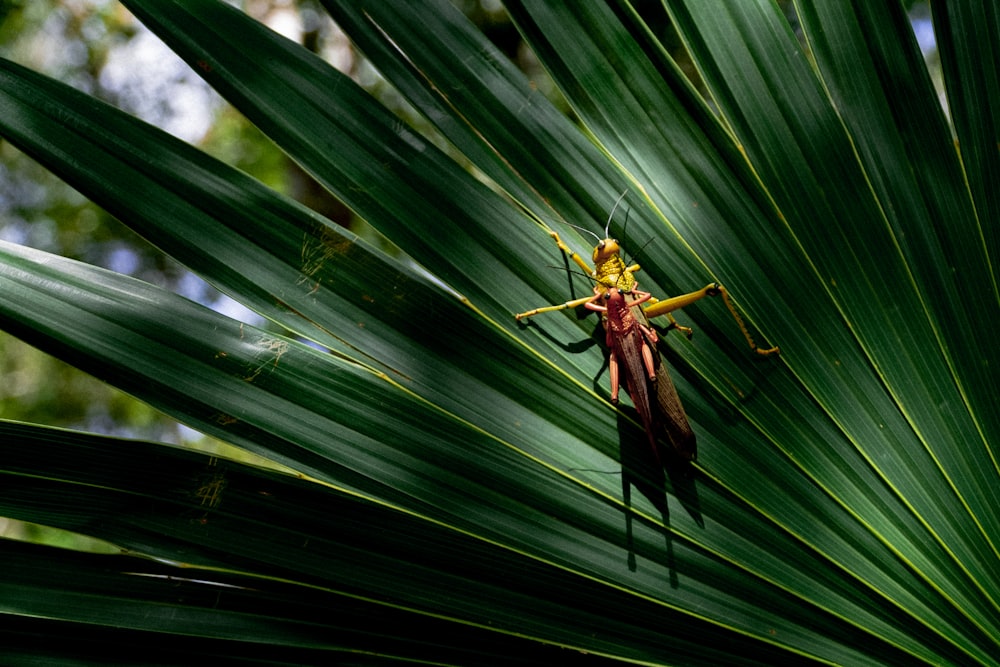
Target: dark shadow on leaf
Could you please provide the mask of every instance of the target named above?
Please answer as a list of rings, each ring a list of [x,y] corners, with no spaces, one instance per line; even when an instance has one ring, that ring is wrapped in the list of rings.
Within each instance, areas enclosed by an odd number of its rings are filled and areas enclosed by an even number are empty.
[[[742,418],[729,402],[719,399],[714,388],[679,355],[663,342],[668,335],[679,336],[668,327],[655,326],[660,336],[660,343],[658,349],[664,361],[676,375],[682,377],[700,393],[702,397],[710,403],[719,417],[728,423]],[[768,357],[757,355],[746,349],[746,354],[752,363],[754,371],[751,375],[752,383],[741,382],[738,386],[735,382],[723,378],[732,396],[740,403],[751,402],[759,391],[768,384],[768,376],[780,368],[775,362],[777,354]]]
[[[583,353],[601,342],[595,333],[589,338],[574,342],[568,343],[553,336],[547,332],[544,326],[537,323],[534,318],[519,320],[519,326],[526,328],[531,327],[541,336],[556,346],[572,354]],[[601,332],[601,339],[603,339],[603,330],[599,328]],[[549,313],[542,314],[543,317]]]
[[[670,513],[667,497],[667,481],[670,489],[699,526],[703,526],[696,486],[696,478],[691,463],[678,457],[670,447],[661,445],[658,452],[652,451],[646,437],[641,428],[637,426],[638,414],[632,406],[620,406],[618,419],[619,451],[622,468],[622,480],[623,500],[626,506],[626,538],[628,566],[631,571],[636,571],[637,567],[633,536],[632,489],[638,490],[656,509],[665,528],[664,533],[666,562],[670,573],[670,584],[673,589],[678,586],[670,528]]]

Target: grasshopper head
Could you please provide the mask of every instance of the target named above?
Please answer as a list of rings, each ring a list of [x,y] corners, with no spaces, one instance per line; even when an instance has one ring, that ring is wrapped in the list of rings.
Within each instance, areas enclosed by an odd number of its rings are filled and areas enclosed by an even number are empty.
[[[610,287],[602,296],[609,313],[618,313],[627,312],[628,308],[626,297],[627,294],[615,287]]]
[[[592,259],[596,267],[620,256],[620,247],[618,241],[610,238],[606,238],[598,243],[593,252]]]

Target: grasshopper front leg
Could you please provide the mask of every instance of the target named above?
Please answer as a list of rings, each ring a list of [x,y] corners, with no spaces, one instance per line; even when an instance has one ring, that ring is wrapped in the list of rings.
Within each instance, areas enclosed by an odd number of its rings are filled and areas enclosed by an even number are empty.
[[[540,313],[556,311],[571,308],[575,308],[592,300],[594,296],[588,296],[566,302],[562,304],[553,306],[542,307],[521,313],[515,315],[515,319],[519,321],[523,319],[531,317]]]
[[[557,232],[550,230],[549,235],[556,243],[560,250],[568,256],[578,267],[584,271],[586,275],[590,276],[594,275],[593,269],[588,265],[584,259],[571,248],[562,241]]]
[[[521,313],[515,314],[515,319],[519,321],[523,319],[531,317],[541,313],[558,311],[564,309],[575,308],[584,304],[592,299],[592,296],[586,296],[557,305],[542,307]],[[555,231],[550,231],[549,235],[556,243],[560,250],[564,253],[580,268],[584,271],[587,276],[593,276],[593,271],[589,265],[574,251],[567,245],[566,245]]]

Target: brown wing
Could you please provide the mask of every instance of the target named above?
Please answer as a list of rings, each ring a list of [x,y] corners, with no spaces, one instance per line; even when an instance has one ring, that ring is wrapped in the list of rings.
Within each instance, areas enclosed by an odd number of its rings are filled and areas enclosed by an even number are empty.
[[[697,456],[697,446],[695,434],[691,428],[679,397],[671,378],[666,364],[662,363],[659,352],[654,344],[650,343],[657,374],[657,381],[652,389],[650,401],[653,432],[657,438],[662,438],[669,442],[677,456],[684,460],[694,460]],[[635,307],[630,310],[637,321],[649,324],[640,307]]]
[[[671,445],[678,456],[685,460],[694,460],[697,456],[696,437],[689,424],[681,402],[670,376],[666,364],[661,363],[657,370],[657,380],[655,390],[655,398],[652,403],[654,412],[653,420],[656,424],[656,431],[659,436],[665,438]]]
[[[656,448],[655,422],[653,417],[652,394],[651,389],[642,355],[642,346],[647,343],[638,328],[633,328],[615,337],[613,344],[615,348],[620,373],[624,373],[625,386],[638,413],[655,452]]]

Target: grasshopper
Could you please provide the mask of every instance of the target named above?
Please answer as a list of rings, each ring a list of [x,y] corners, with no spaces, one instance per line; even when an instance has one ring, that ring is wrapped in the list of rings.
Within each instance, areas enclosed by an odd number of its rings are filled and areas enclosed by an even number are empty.
[[[609,353],[609,369],[612,402],[617,404],[622,370],[626,389],[636,408],[655,454],[659,458],[657,439],[662,436],[670,443],[674,452],[683,460],[694,460],[697,455],[696,438],[666,367],[661,361],[657,348],[658,336],[649,323],[649,318],[664,315],[669,319],[669,328],[675,328],[691,337],[692,329],[679,325],[671,314],[707,296],[721,296],[752,350],[761,355],[769,355],[780,351],[777,347],[764,349],[757,347],[723,286],[714,282],[697,291],[660,301],[649,293],[640,291],[633,274],[641,270],[638,264],[629,265],[622,259],[619,242],[609,237],[606,227],[604,240],[600,239],[592,254],[593,269],[552,231],[550,235],[562,251],[594,281],[594,294],[557,305],[537,308],[514,316],[518,321],[543,313],[582,306],[602,313]]]

